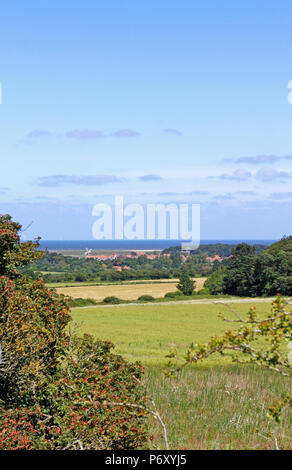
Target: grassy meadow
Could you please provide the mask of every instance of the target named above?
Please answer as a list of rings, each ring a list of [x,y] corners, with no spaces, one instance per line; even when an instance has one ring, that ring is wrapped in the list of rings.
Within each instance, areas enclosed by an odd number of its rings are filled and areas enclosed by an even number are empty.
[[[154,399],[167,428],[170,448],[177,449],[273,449],[276,441],[280,448],[292,448],[292,429],[291,415],[284,414],[282,422],[278,425],[267,417],[266,404],[280,399],[282,393],[287,392],[289,387],[289,379],[272,372],[249,366],[234,365],[228,357],[212,356],[199,366],[184,369],[177,378],[167,378],[164,373],[167,360],[165,356],[172,347],[182,352],[192,344],[206,341],[213,335],[220,335],[232,326],[222,321],[218,316],[219,311],[231,315],[226,306],[211,303],[205,304],[180,304],[174,305],[153,304],[147,305],[125,305],[105,307],[72,308],[72,317],[80,326],[80,333],[89,332],[98,338],[111,340],[116,346],[115,351],[130,361],[140,360],[146,367],[145,378],[149,392]],[[157,420],[150,418],[150,427],[153,438],[154,445],[164,447],[161,430]],[[271,306],[263,301],[255,304],[259,315],[269,312]],[[249,310],[251,303],[240,303],[232,305],[241,315]]]
[[[230,312],[225,305],[209,303],[203,304],[189,304],[179,303],[175,304],[123,305],[106,307],[100,306],[96,307],[76,308],[72,309],[72,317],[80,326],[80,333],[89,332],[98,338],[111,340],[116,346],[116,351],[130,361],[138,360],[147,365],[164,365],[166,361],[165,356],[172,347],[182,352],[193,343],[205,342],[212,336],[221,334],[235,326],[222,321],[218,316],[219,312],[230,316]],[[255,307],[259,313],[267,313],[270,309],[270,305],[265,302],[258,302]],[[243,314],[250,308],[251,304],[247,303],[233,304],[238,313]],[[221,363],[223,358],[213,355],[208,360],[208,364]]]

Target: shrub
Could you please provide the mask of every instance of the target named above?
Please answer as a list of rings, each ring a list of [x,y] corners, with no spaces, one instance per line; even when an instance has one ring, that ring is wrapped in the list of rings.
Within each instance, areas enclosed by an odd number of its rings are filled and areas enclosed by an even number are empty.
[[[155,300],[155,298],[153,296],[149,295],[141,295],[138,299],[139,301],[150,302]]]
[[[120,299],[114,296],[109,296],[103,299],[104,304],[105,303],[110,304],[118,304],[120,303]]]
[[[183,293],[179,291],[174,291],[176,292],[167,292],[164,296],[164,298],[174,298],[178,297],[183,296]]]
[[[75,337],[71,339],[69,348],[69,340],[65,339],[61,348],[64,362],[58,364],[51,379],[39,390],[37,402],[33,403],[29,407],[24,403],[19,403],[19,407],[0,408],[0,449],[12,450],[29,449],[40,449],[44,450],[84,448],[91,449],[137,449],[144,445],[147,435],[145,423],[145,413],[138,409],[127,406],[122,406],[121,403],[139,405],[143,406],[145,399],[145,390],[139,383],[143,373],[142,367],[138,364],[128,364],[120,356],[110,353],[113,346],[110,342],[95,341],[88,335],[82,339]]]
[[[70,305],[72,307],[81,307],[91,305],[97,305],[97,303],[94,299],[90,298],[75,298],[71,300]]]
[[[77,282],[85,282],[87,279],[85,275],[83,274],[78,273],[77,275],[76,273],[75,280]]]
[[[80,339],[73,332],[67,333],[70,320],[69,309],[70,299],[57,294],[55,290],[46,288],[42,280],[34,280],[21,274],[17,269],[42,255],[38,250],[38,242],[21,243],[19,236],[21,225],[11,221],[10,216],[0,216],[0,450],[41,449],[55,450],[71,449],[138,449],[145,445],[147,434],[145,426],[146,420],[146,392],[141,380],[144,369],[138,364],[129,364],[121,357],[112,353],[112,344],[108,342],[96,341],[89,334]]]
[[[202,288],[204,289],[200,289],[197,293],[199,295],[210,295],[210,292],[208,288]]]

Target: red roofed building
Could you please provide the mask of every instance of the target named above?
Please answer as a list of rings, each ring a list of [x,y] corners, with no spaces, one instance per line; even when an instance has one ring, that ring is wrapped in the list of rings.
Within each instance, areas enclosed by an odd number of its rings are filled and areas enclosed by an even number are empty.
[[[152,260],[156,258],[158,256],[154,254],[148,254],[146,255],[147,259]]]
[[[106,255],[88,255],[87,254],[86,259],[90,259],[105,260],[112,260],[117,258],[117,254],[115,252],[114,254]]]
[[[122,271],[122,267],[120,266],[113,266],[111,267],[117,271],[121,272]]]
[[[222,258],[218,255],[213,256],[215,257],[206,257],[206,260],[210,262],[212,262],[216,261],[221,262],[222,260]]]

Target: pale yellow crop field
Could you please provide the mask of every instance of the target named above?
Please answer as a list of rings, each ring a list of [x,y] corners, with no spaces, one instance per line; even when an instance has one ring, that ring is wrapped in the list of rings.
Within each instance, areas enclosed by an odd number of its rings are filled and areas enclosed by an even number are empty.
[[[68,295],[74,298],[91,298],[97,301],[101,301],[108,296],[115,296],[123,300],[137,300],[142,295],[150,295],[156,298],[164,297],[167,292],[172,292],[176,291],[177,281],[171,282],[165,282],[163,280],[160,282],[158,281],[154,283],[152,281],[148,283],[138,284],[129,283],[127,284],[118,284],[98,286],[89,286],[67,287],[58,288],[57,291],[65,295]],[[196,290],[202,289],[206,278],[195,278]]]

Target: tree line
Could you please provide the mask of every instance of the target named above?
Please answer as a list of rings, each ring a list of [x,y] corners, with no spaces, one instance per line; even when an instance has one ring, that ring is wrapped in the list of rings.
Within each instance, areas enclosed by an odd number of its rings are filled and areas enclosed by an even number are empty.
[[[211,294],[224,294],[253,297],[260,296],[272,296],[278,293],[289,296],[292,295],[292,237],[287,237],[258,254],[257,255],[255,247],[244,243],[239,244],[233,249],[232,256],[226,266],[220,266],[210,277],[204,286],[209,289]]]

